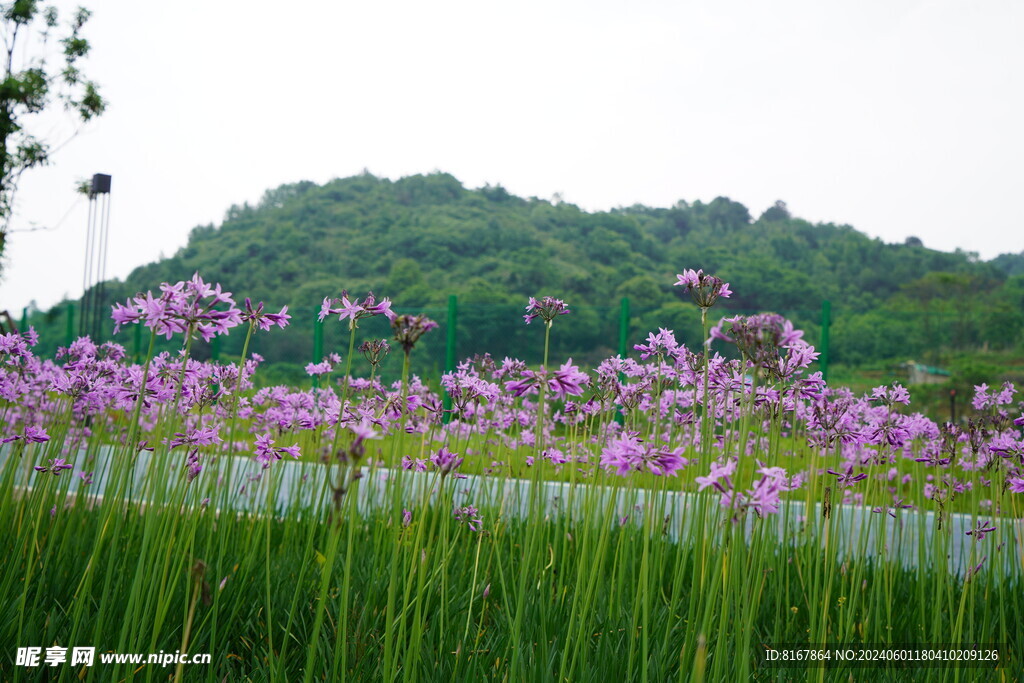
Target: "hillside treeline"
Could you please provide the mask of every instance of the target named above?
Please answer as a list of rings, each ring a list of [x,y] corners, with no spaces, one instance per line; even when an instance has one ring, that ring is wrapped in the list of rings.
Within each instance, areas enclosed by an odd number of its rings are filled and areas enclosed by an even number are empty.
[[[729,281],[735,293],[717,313],[773,311],[788,315],[817,340],[823,299],[832,303],[831,361],[851,365],[912,358],[926,361],[953,350],[1020,348],[1024,334],[1024,253],[984,262],[971,253],[935,251],[916,238],[890,245],[845,226],[797,219],[781,201],[756,218],[743,205],[724,197],[663,208],[640,205],[591,213],[569,203],[514,196],[499,185],[469,190],[450,174],[438,173],[391,180],[366,174],[325,183],[299,182],[267,191],[258,205],[232,206],[221,224],[194,227],[186,245],[172,256],[137,268],[127,279],[103,284],[104,311],[114,301],[199,272],[207,281],[220,282],[238,297],[266,301],[272,309],[288,303],[295,320],[292,329],[260,338],[256,348],[270,361],[303,364],[312,359],[312,322],[324,296],[339,296],[343,288],[361,297],[369,290],[392,299],[400,312],[427,311],[443,323],[449,294],[459,296],[459,355],[482,351],[536,360],[538,333],[522,324],[522,309],[529,296],[550,295],[565,299],[576,313],[559,320],[554,352],[586,362],[616,351],[621,298],[631,303],[631,337],[637,340],[659,326],[675,329],[679,337],[695,347],[700,340],[698,315],[672,284],[683,268],[702,268]],[[42,334],[44,354],[65,342],[67,304],[33,313],[31,321]],[[444,332],[442,326],[422,360],[437,365]],[[219,349],[198,348],[196,353],[229,353],[242,342],[235,334]],[[342,333],[336,322],[324,340],[333,351]],[[131,345],[131,333],[122,332],[119,341]]]

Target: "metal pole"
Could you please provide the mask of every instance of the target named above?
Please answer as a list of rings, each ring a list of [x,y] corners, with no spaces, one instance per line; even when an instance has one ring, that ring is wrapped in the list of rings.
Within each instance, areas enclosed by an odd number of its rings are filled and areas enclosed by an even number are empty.
[[[628,297],[622,297],[620,304],[619,339],[618,350],[619,357],[625,359],[628,354],[628,342],[630,318],[630,303]],[[614,417],[618,424],[624,424],[624,416],[621,411],[616,411]],[[619,372],[619,382],[624,382],[625,378],[624,373]]]
[[[88,315],[90,296],[89,291],[92,285],[93,255],[95,211],[96,205],[94,196],[90,195],[88,207],[87,227],[85,261],[83,279],[83,293],[81,303],[82,308],[79,323],[79,334],[88,334]]]
[[[139,324],[134,325],[134,337],[133,342],[134,350],[133,359],[135,363],[140,363],[142,360],[141,353],[142,355],[142,325]]]
[[[66,346],[70,347],[74,340],[74,303],[69,303],[67,307],[66,330]]]
[[[94,320],[95,338],[98,344],[102,337],[103,300],[105,293],[105,281],[109,235],[110,205],[110,194],[106,193],[103,197],[103,202],[101,206],[100,233],[100,252],[97,259],[98,270],[96,299],[95,303]]]
[[[829,355],[830,326],[831,322],[831,312],[830,303],[827,299],[822,301],[821,346],[819,360],[819,364],[823,380],[827,381],[828,377]]]
[[[454,372],[456,363],[457,319],[457,299],[456,295],[450,295],[448,302],[446,351],[445,360],[445,372]],[[448,422],[451,414],[450,412],[452,404],[450,396],[446,391],[443,398],[444,416],[444,423]]]
[[[628,341],[630,318],[630,303],[627,297],[621,298],[620,311],[619,336],[618,352],[620,357],[626,358],[628,351]]]

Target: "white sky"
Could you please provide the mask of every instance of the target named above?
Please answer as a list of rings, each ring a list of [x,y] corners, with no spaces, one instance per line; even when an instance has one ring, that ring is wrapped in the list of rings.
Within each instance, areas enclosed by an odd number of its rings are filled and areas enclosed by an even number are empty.
[[[124,277],[135,267],[178,250],[194,225],[220,222],[229,205],[256,201],[266,189],[305,179],[320,183],[366,170],[392,178],[442,169],[471,187],[500,183],[517,195],[562,198],[590,210],[641,203],[658,206],[724,195],[747,205],[754,217],[780,198],[801,218],[847,224],[889,242],[916,235],[930,248],[976,250],[984,258],[1024,250],[1024,225],[1020,213],[1024,152],[1024,2],[878,0],[840,3],[809,0],[682,2],[583,0],[384,2],[231,2],[91,0],[94,14],[84,33],[94,47],[84,71],[100,84],[110,109],[55,154],[52,165],[24,175],[11,230],[60,224],[55,230],[9,234],[6,273],[0,287],[0,306],[16,316],[31,299],[43,307],[81,293],[87,204],[73,192],[75,181],[101,171],[113,175],[109,276]],[[44,129],[59,139],[74,128],[47,119]],[[57,2],[66,14],[76,3]]]

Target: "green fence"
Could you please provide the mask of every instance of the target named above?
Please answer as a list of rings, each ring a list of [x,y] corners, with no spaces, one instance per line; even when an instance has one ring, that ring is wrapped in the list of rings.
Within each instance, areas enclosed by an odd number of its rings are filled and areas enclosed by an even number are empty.
[[[448,298],[447,305],[411,308],[395,307],[397,313],[423,314],[436,321],[440,327],[424,336],[413,353],[413,372],[434,379],[464,359],[489,353],[497,363],[507,356],[535,364],[540,362],[543,348],[543,325],[539,320],[529,325],[524,322],[525,306],[469,303],[453,295]],[[571,314],[556,319],[551,338],[551,361],[563,362],[569,358],[584,366],[594,366],[610,356],[631,354],[634,345],[643,341],[649,333],[663,327],[674,330],[679,341],[698,351],[702,336],[699,309],[687,302],[679,301],[657,308],[634,307],[627,298],[606,306],[570,305]],[[318,322],[319,306],[289,308],[292,319],[288,328],[255,333],[249,350],[263,357],[267,365],[263,381],[306,382],[305,364],[322,360],[330,353],[345,354],[348,344],[347,322],[339,322],[336,316]],[[79,336],[79,305],[70,302],[47,313],[23,314],[22,325],[32,323],[41,334],[40,355],[52,356],[58,346],[67,345]],[[828,301],[819,309],[780,312],[804,330],[808,340],[822,351],[821,369],[827,372],[830,316]],[[236,329],[231,335],[193,343],[192,355],[199,359],[225,360],[239,357],[245,334]],[[128,325],[114,336],[112,322],[106,320],[96,342],[112,340],[123,345],[129,354],[139,359],[148,347],[149,335],[140,325]],[[377,338],[392,339],[387,318],[379,316],[360,321],[357,342]],[[395,347],[378,369],[383,379],[393,381],[401,375],[402,351]],[[181,339],[165,340],[157,339],[157,351],[177,352]],[[713,318],[754,312],[715,308]],[[368,367],[358,358],[352,360],[358,374],[364,374]]]
[[[892,365],[910,360],[936,366],[948,350],[972,353],[982,348],[1024,349],[1024,313],[1001,314],[882,309],[855,310],[833,307],[828,301],[817,300],[804,308],[775,311],[792,320],[821,354],[816,368],[829,376],[830,366],[854,367]],[[394,308],[397,313],[425,314],[440,325],[421,339],[413,355],[413,373],[433,379],[463,359],[488,353],[499,363],[506,355],[533,364],[540,363],[543,349],[543,325],[539,320],[527,326],[523,319],[525,305],[474,303],[471,297],[449,297],[432,306]],[[699,309],[687,299],[678,298],[657,307],[641,307],[626,299],[599,306],[570,304],[571,314],[557,318],[552,332],[551,359],[560,363],[569,358],[589,368],[616,354],[632,353],[633,346],[661,327],[673,330],[680,342],[698,351],[702,340]],[[318,323],[319,305],[290,308],[291,326],[255,334],[250,349],[264,357],[268,366],[260,375],[265,382],[308,382],[304,367],[331,353],[345,354],[348,343],[347,324],[332,318]],[[32,324],[41,335],[37,355],[51,358],[59,346],[66,346],[80,334],[79,305],[72,303],[31,314],[23,310],[21,326]],[[131,324],[113,336],[113,323],[107,317],[99,326],[98,341],[115,340],[137,359],[148,347],[148,331]],[[193,347],[193,356],[200,359],[238,358],[245,336],[239,329],[208,344],[197,341]],[[358,341],[376,338],[392,339],[388,321],[380,316],[360,321]],[[401,371],[401,351],[395,348],[381,367],[381,376],[389,382],[398,378]],[[728,301],[711,308],[711,323],[722,317],[761,312],[730,308]],[[177,352],[180,340],[158,340],[157,351]],[[357,374],[368,373],[368,366],[354,359]],[[729,354],[725,345],[716,345],[716,350]]]

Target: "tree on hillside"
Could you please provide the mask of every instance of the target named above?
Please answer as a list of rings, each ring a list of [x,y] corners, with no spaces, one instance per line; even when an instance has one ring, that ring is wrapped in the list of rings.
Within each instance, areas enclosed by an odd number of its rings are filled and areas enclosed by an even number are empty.
[[[763,212],[759,219],[761,221],[775,221],[788,220],[792,217],[785,202],[781,200],[777,200],[774,204]]]
[[[47,62],[51,55],[53,34],[59,27],[58,11],[52,6],[43,7],[37,0],[16,0],[0,5],[0,33],[3,39],[4,74],[0,87],[0,258],[3,254],[17,186],[22,173],[31,168],[46,164],[51,150],[50,142],[35,136],[29,129],[29,123],[39,115],[59,104],[76,119],[84,123],[101,114],[106,106],[95,83],[85,78],[79,69],[79,62],[87,56],[91,46],[80,34],[91,14],[86,8],[79,8],[72,17],[63,36],[57,40],[60,63],[58,68]]]

